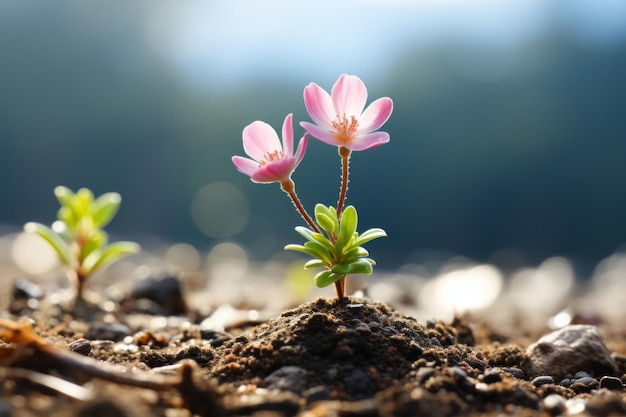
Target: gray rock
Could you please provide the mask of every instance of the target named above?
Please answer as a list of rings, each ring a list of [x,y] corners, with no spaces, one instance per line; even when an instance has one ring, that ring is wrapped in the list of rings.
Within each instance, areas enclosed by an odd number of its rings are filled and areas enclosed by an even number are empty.
[[[610,374],[614,375],[617,371],[616,365],[600,336],[595,326],[587,325],[570,325],[542,337],[536,342],[529,346],[526,351],[527,359],[523,365],[523,369],[526,374],[532,377],[544,375],[551,375],[558,381],[579,371],[584,371],[597,376]]]
[[[283,366],[265,378],[262,385],[264,387],[271,390],[290,391],[294,393],[299,394],[306,390],[307,388],[305,384],[307,379],[308,372],[302,368],[294,366]]]

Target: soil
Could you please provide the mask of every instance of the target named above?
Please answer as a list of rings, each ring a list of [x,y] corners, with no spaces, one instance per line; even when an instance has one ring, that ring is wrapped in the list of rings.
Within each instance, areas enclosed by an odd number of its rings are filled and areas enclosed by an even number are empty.
[[[211,313],[205,315],[188,307],[180,291],[170,290],[168,300],[156,295],[135,295],[120,301],[115,309],[82,302],[66,307],[51,295],[42,296],[23,282],[15,285],[0,320],[0,334],[5,342],[0,342],[0,416],[250,416],[265,417],[382,416],[471,416],[626,415],[626,393],[622,385],[626,371],[626,328],[615,326],[602,330],[609,337],[604,340],[616,361],[617,371],[608,380],[619,384],[600,383],[602,375],[590,375],[587,381],[566,386],[558,381],[532,378],[524,372],[527,345],[537,340],[545,329],[519,327],[503,333],[467,316],[457,316],[450,322],[431,320],[421,323],[380,302],[365,298],[328,299],[320,298],[285,311],[266,320],[249,318],[222,329],[206,325]]]

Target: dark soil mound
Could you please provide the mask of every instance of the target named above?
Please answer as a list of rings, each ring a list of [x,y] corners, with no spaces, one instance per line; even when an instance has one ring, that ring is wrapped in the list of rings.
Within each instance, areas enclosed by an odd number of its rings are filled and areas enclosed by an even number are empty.
[[[318,300],[287,311],[277,318],[257,327],[227,343],[217,350],[218,359],[211,371],[221,383],[252,384],[264,387],[287,389],[298,394],[320,385],[327,389],[331,398],[346,400],[364,399],[402,379],[411,371],[413,362],[430,351],[455,345],[457,339],[454,329],[441,325],[426,328],[411,318],[403,317],[391,311],[383,304],[364,299]]]

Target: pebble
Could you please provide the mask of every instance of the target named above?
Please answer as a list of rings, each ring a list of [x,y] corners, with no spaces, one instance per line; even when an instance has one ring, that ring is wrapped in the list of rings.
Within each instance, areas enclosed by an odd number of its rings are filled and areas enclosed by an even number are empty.
[[[371,384],[371,381],[369,377],[364,371],[359,368],[355,368],[350,374],[343,378],[343,381],[345,385],[359,392],[363,392],[367,391]]]
[[[169,315],[184,315],[187,311],[187,307],[179,279],[175,276],[170,275],[160,278],[151,277],[137,281],[131,292],[131,297],[135,300],[147,299],[153,302],[151,309],[160,310],[158,311],[150,311],[151,313]]]
[[[498,369],[494,368],[493,368],[484,373],[482,377],[482,381],[485,383],[490,384],[494,383],[499,382],[503,379]]]
[[[623,390],[624,386],[623,382],[620,378],[608,376],[605,376],[600,379],[600,387],[603,388],[614,391],[619,391]]]
[[[541,337],[538,341],[530,345],[526,351],[528,358],[524,365],[523,371],[532,377],[550,375],[559,380],[578,371],[582,370],[596,375],[613,374],[617,371],[615,363],[603,342],[596,327],[591,325],[570,325]]]
[[[122,341],[125,337],[130,335],[131,331],[129,327],[124,324],[120,323],[95,323],[89,330],[86,336],[90,339],[95,340],[101,340]]]
[[[561,395],[555,394],[550,394],[544,398],[541,402],[541,410],[546,412],[552,415],[558,415],[563,414],[566,409],[566,401]]]
[[[526,376],[523,371],[517,368],[511,368],[505,367],[503,368],[499,368],[503,371],[508,373],[516,378],[521,379],[525,379]]]
[[[332,400],[332,396],[329,390],[324,386],[316,386],[305,391],[302,395],[306,400],[306,404],[309,405],[316,402]]]
[[[547,384],[554,384],[554,380],[552,376],[546,375],[541,375],[543,376],[539,376],[535,377],[532,381],[532,384],[537,387]]]
[[[263,381],[262,386],[270,390],[290,391],[294,393],[299,394],[305,391],[305,382],[308,376],[308,372],[304,369],[296,366],[283,366],[268,376]]]
[[[467,378],[468,376],[466,372],[460,368],[456,366],[454,366],[450,369],[453,371],[453,375],[455,379],[460,380],[468,379]]]
[[[566,388],[567,388],[572,385],[572,380],[568,378],[565,378],[561,380],[560,385]]]
[[[587,386],[592,384],[597,381],[593,378],[589,376],[584,376],[586,377],[579,378],[574,380],[573,382]]]
[[[13,299],[41,299],[43,296],[43,292],[41,288],[36,284],[23,278],[19,278],[14,281],[12,295]]]
[[[93,356],[93,351],[91,343],[88,339],[80,338],[68,344],[68,349],[76,353],[80,354],[84,356]]]

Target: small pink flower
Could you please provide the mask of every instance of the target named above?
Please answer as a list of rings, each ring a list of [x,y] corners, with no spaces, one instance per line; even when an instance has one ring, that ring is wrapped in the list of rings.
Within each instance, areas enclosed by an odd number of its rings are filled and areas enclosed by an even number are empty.
[[[367,88],[358,76],[342,74],[333,87],[330,95],[315,83],[311,83],[304,89],[304,99],[306,109],[314,123],[304,122],[299,123],[308,133],[321,141],[330,145],[341,146],[356,151],[364,150],[387,143],[390,139],[389,134],[385,132],[376,132],[390,117],[393,107],[393,101],[388,97],[379,98],[365,108],[367,97]]]
[[[291,175],[303,158],[306,150],[308,137],[305,133],[300,141],[294,157],[293,151],[294,135],[292,120],[292,114],[287,114],[282,127],[282,133],[283,147],[275,130],[269,125],[261,121],[255,121],[244,128],[242,136],[244,150],[252,159],[233,155],[232,160],[237,169],[242,173],[249,176],[253,182],[262,183],[282,182],[289,179]]]

